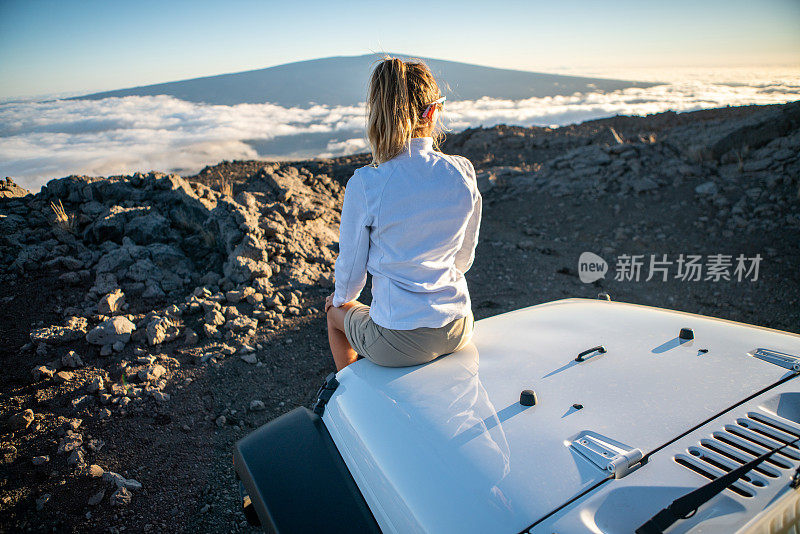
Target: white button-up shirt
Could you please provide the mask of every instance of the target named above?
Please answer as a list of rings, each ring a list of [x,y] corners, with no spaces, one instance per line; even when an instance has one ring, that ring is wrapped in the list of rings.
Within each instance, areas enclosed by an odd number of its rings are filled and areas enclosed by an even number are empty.
[[[373,275],[370,316],[376,324],[390,329],[407,330],[423,327],[439,327],[468,314],[471,304],[464,273],[472,266],[478,237],[482,208],[482,198],[478,190],[474,168],[466,158],[434,151],[431,137],[412,138],[398,157],[377,166],[367,166],[357,169],[346,185],[340,228],[339,255],[335,265],[335,288],[333,306],[339,307],[344,303],[358,298],[366,282],[367,270]]]

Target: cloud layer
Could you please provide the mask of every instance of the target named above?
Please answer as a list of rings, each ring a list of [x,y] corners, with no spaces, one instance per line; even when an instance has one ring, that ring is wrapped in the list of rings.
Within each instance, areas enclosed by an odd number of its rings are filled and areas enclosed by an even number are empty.
[[[55,100],[44,102],[19,102],[0,105],[0,176],[11,176],[21,185],[35,191],[50,179],[71,174],[108,175],[151,170],[191,173],[224,159],[253,159],[261,157],[326,157],[366,151],[367,145],[360,135],[364,124],[364,107],[313,106],[308,108],[286,108],[268,103],[226,106],[191,103],[165,96],[112,98],[97,100]],[[502,124],[551,126],[569,124],[618,114],[642,115],[670,110],[684,111],[733,105],[783,103],[800,99],[800,76],[781,76],[773,78],[759,77],[745,82],[678,80],[645,89],[629,89],[607,93],[579,93],[569,96],[534,98],[515,101],[485,98],[473,101],[448,102],[445,117],[448,127],[456,131],[469,127]],[[298,143],[298,150],[285,150],[293,136],[315,140],[315,145]],[[273,153],[269,146],[281,147]],[[271,139],[283,142],[270,145]]]

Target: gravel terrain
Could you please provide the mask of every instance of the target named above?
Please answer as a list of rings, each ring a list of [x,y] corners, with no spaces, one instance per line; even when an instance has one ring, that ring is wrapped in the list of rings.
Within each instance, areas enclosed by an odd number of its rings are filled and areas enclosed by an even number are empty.
[[[367,154],[331,159],[294,162],[225,161],[189,177],[151,173],[102,178],[76,176],[54,180],[34,196],[8,180],[0,183],[0,414],[0,532],[251,532],[240,512],[231,459],[233,442],[297,405],[311,406],[317,387],[334,367],[328,352],[323,304],[332,287],[343,188],[354,169],[370,162]],[[501,126],[450,134],[442,150],[470,157],[476,168],[485,203],[476,261],[467,275],[476,319],[562,298],[608,295],[615,300],[674,309],[800,333],[800,102],[777,106],[753,106],[597,120],[556,129]],[[581,282],[579,256],[589,251],[608,263],[604,279]],[[625,266],[640,263],[639,277]],[[685,270],[691,259],[700,271]],[[360,300],[370,302],[368,288]]]

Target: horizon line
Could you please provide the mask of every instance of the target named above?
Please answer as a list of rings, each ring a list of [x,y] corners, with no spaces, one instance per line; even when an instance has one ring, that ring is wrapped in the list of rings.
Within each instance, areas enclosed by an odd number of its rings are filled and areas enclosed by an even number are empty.
[[[459,60],[454,60],[389,52],[371,52],[366,54],[337,55],[302,59],[249,69],[225,72],[157,82],[111,89],[71,91],[25,95],[18,95],[0,98],[0,105],[38,101],[44,102],[58,100],[78,98],[102,93],[126,90],[140,89],[157,85],[207,79],[224,76],[249,73],[301,63],[342,58],[353,58],[384,55],[413,59],[441,61],[490,69],[535,74],[553,74],[570,77],[581,77],[604,78],[596,75],[564,74],[557,72],[538,71],[493,66]],[[800,62],[777,62],[768,64],[750,64],[703,66],[672,66],[652,67],[643,65],[639,66],[632,66],[602,67],[606,69],[648,69],[663,68],[667,70],[678,68],[697,69],[715,68],[726,69],[749,68],[757,69],[770,68],[783,68],[800,67]],[[557,71],[566,67],[552,67]]]

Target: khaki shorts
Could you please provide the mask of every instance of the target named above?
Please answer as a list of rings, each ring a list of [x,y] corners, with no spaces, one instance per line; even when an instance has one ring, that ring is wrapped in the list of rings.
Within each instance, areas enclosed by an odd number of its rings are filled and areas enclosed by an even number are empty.
[[[374,323],[369,315],[369,306],[358,304],[348,310],[344,318],[344,329],[346,337],[355,351],[360,355],[379,365],[391,367],[400,367],[418,365],[429,362],[442,355],[457,351],[469,342],[472,336],[474,324],[474,318],[471,311],[466,317],[456,319],[441,327],[436,328],[422,327],[411,330],[396,330],[385,328]]]

